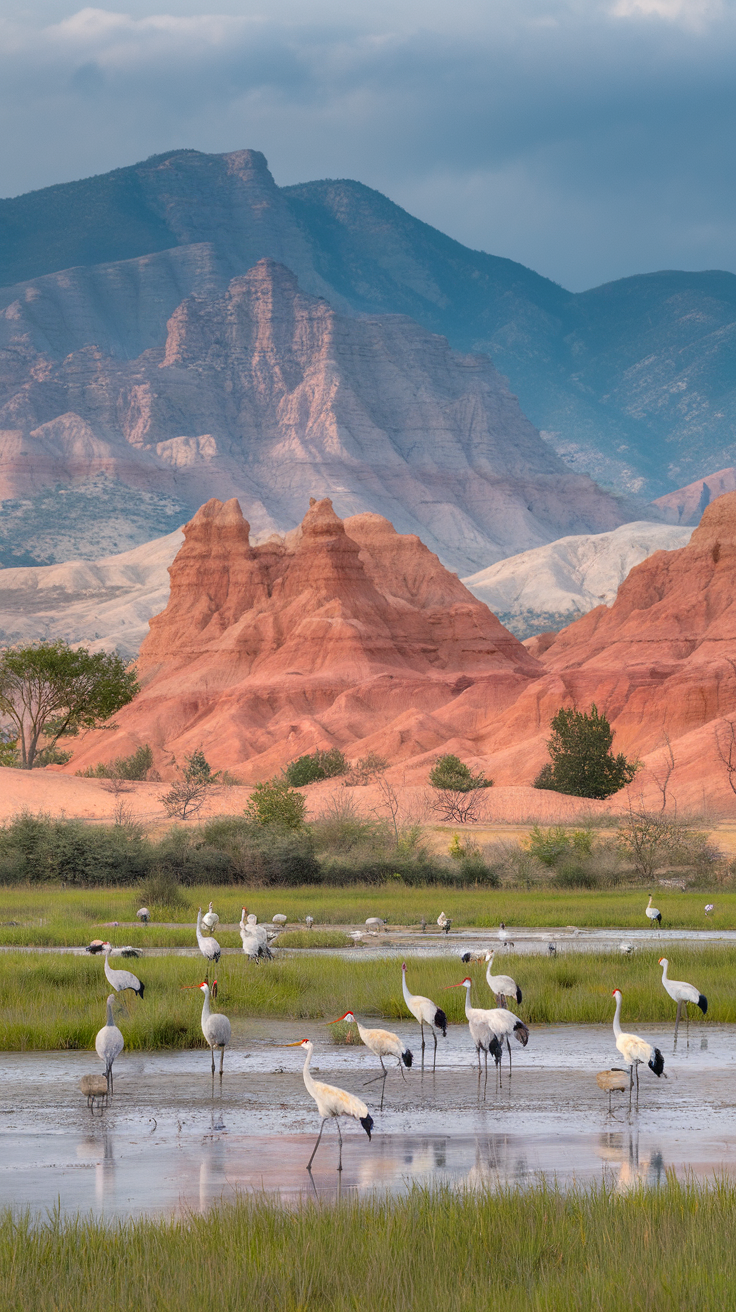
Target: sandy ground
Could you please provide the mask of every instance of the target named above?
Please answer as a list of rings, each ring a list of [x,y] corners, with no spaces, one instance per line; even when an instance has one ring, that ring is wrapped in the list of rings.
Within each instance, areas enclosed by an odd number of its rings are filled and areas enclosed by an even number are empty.
[[[336,1133],[327,1125],[311,1182],[305,1169],[318,1129],[317,1112],[301,1081],[302,1051],[279,1046],[308,1035],[314,1039],[317,1076],[362,1095],[376,1121],[372,1143],[352,1121],[345,1126],[341,1193],[406,1190],[412,1183],[481,1186],[531,1182],[541,1175],[564,1182],[608,1179],[619,1190],[640,1181],[663,1182],[667,1168],[707,1177],[722,1170],[736,1177],[736,1108],[733,1093],[736,1064],[736,1027],[691,1025],[689,1047],[681,1034],[677,1055],[672,1054],[672,1028],[639,1027],[665,1054],[666,1081],[643,1069],[638,1111],[620,1094],[609,1116],[607,1096],[596,1087],[595,1071],[621,1065],[609,1025],[533,1029],[528,1048],[513,1047],[513,1078],[497,1090],[493,1072],[479,1082],[466,1027],[452,1025],[439,1047],[436,1074],[431,1072],[431,1045],[422,1075],[417,1025],[397,1022],[395,1029],[415,1051],[415,1064],[403,1080],[396,1068],[389,1070],[381,1107],[381,1082],[365,1085],[379,1065],[366,1048],[330,1047],[321,1024],[253,1021],[236,1026],[222,1084],[211,1081],[209,1053],[122,1054],[115,1066],[115,1095],[109,1108],[91,1115],[79,1090],[80,1076],[100,1070],[95,1053],[0,1054],[0,1202],[22,1208],[91,1212],[108,1218],[206,1208],[241,1191],[265,1190],[289,1201],[309,1196],[332,1197],[338,1188]]]

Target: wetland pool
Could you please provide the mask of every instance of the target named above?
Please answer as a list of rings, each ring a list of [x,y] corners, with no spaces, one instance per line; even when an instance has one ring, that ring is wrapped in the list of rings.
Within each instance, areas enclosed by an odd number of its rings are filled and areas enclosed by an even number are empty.
[[[689,1044],[683,1028],[674,1055],[671,1026],[638,1026],[639,1033],[663,1049],[667,1080],[642,1068],[639,1104],[629,1112],[628,1095],[615,1095],[612,1116],[594,1073],[621,1064],[609,1025],[535,1027],[526,1050],[513,1044],[513,1077],[497,1090],[494,1070],[479,1081],[466,1026],[454,1025],[439,1043],[436,1073],[432,1074],[430,1042],[422,1075],[418,1029],[411,1022],[391,1024],[415,1052],[415,1064],[403,1080],[394,1064],[386,1078],[382,1107],[380,1082],[366,1084],[380,1067],[362,1045],[331,1045],[323,1025],[313,1022],[249,1021],[235,1024],[222,1082],[211,1079],[208,1051],[122,1053],[115,1065],[115,1094],[107,1108],[90,1113],[78,1086],[82,1076],[101,1070],[94,1052],[0,1053],[0,1204],[18,1209],[90,1214],[109,1219],[205,1210],[242,1192],[264,1191],[294,1205],[306,1197],[406,1191],[413,1183],[428,1186],[444,1183],[467,1188],[550,1181],[587,1183],[605,1178],[617,1188],[664,1181],[667,1170],[707,1178],[722,1172],[736,1178],[736,1026],[691,1024]],[[303,1050],[279,1046],[307,1035],[315,1041],[315,1076],[362,1096],[375,1120],[372,1143],[355,1122],[343,1120],[343,1173],[337,1174],[337,1134],[328,1123],[310,1177],[305,1169],[320,1125],[316,1109],[302,1082]]]

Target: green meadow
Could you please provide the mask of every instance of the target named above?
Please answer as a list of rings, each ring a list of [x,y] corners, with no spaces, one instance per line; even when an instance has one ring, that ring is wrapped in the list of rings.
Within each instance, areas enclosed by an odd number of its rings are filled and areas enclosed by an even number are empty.
[[[709,1312],[732,1308],[736,1278],[736,1246],[733,1241],[736,1184],[724,1182],[702,1185],[670,1179],[664,1187],[620,1194],[603,1186],[565,1192],[542,1186],[477,1193],[412,1189],[406,1196],[285,1208],[262,1197],[244,1198],[233,1205],[169,1220],[145,1219],[111,1226],[79,1218],[63,1220],[54,1214],[41,1223],[6,1213],[0,1221],[0,1304],[10,1312],[96,1312],[104,1306],[124,1312],[239,1312],[243,1307],[282,1312],[429,1312],[593,1312]]]

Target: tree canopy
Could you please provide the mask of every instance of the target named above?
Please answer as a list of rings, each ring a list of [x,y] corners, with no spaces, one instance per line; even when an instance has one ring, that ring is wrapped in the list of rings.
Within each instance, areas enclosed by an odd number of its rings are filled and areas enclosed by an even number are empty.
[[[21,768],[31,769],[42,751],[52,750],[59,738],[73,736],[83,729],[91,729],[105,723],[123,706],[132,700],[139,689],[134,668],[129,668],[117,653],[100,652],[92,654],[85,648],[72,648],[62,640],[6,649],[0,656],[0,717],[10,726],[19,748]]]
[[[429,782],[435,789],[446,790],[461,793],[467,793],[492,786],[492,780],[487,779],[482,773],[474,774],[466,764],[459,759],[456,755],[447,753],[439,757],[429,774]]]
[[[535,781],[535,787],[593,799],[603,799],[618,791],[632,780],[638,767],[636,762],[631,762],[622,754],[614,755],[611,750],[614,734],[605,715],[600,715],[594,703],[589,713],[570,708],[561,708],[551,720],[552,736],[547,743],[551,761],[542,770]]]

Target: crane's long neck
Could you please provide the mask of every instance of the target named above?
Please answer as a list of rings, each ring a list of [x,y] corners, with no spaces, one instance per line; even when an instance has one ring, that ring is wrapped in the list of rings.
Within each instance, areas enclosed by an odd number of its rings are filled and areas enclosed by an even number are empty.
[[[105,951],[105,959],[104,970],[107,980],[112,983],[110,963],[109,965],[110,948]]]
[[[614,1035],[618,1038],[621,1033],[620,1018],[622,999],[621,995],[619,994],[616,999],[616,1007],[613,1022],[613,1027]]]
[[[663,983],[668,981],[668,961],[665,959],[662,964],[662,977]]]
[[[405,971],[402,970],[402,988],[404,999],[411,1011],[411,1004],[413,1000],[413,996],[409,991],[406,982],[406,976]]]
[[[652,907],[653,899],[653,895],[649,895],[648,905],[648,909]]]
[[[367,1042],[367,1036],[369,1032],[361,1023],[356,1020],[355,1024],[356,1023],[361,1040],[365,1043]]]
[[[306,1049],[307,1053],[303,1070],[303,1077],[305,1086],[308,1092],[314,1097],[316,1090],[316,1086],[310,1071],[310,1065],[312,1053],[312,1048],[311,1046]]]
[[[470,1019],[473,1009],[470,1002],[471,986],[472,985],[468,984],[464,986],[465,988],[465,1010],[466,1018]]]
[[[492,958],[488,963],[486,973],[486,980],[489,987],[493,992],[492,975]]]
[[[203,991],[204,995],[204,999],[201,1019],[203,1024],[209,1017],[211,1013],[210,1004],[210,993],[209,988]]]
[[[112,1005],[110,998],[108,998],[107,1003],[107,1023],[106,1021],[108,1027],[115,1027],[115,1022],[113,1014]]]

